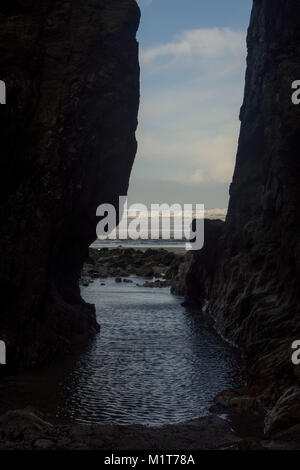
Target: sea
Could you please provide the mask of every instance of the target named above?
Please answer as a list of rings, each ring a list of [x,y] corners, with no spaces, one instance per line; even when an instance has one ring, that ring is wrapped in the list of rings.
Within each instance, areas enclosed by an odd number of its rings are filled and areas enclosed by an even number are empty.
[[[194,213],[186,215],[181,212],[173,215],[170,222],[170,231],[163,229],[163,217],[158,218],[160,219],[159,230],[155,239],[151,237],[150,228],[152,225],[152,219],[158,215],[149,213],[141,214],[139,216],[141,222],[140,226],[140,236],[137,240],[128,238],[126,229],[118,230],[118,228],[112,232],[110,236],[106,237],[100,237],[91,244],[91,248],[101,249],[102,248],[113,248],[120,247],[124,248],[129,247],[137,249],[144,249],[153,248],[151,249],[164,248],[170,250],[179,251],[186,250],[186,244],[190,239],[188,235],[191,233],[191,221],[194,217]],[[225,221],[227,210],[226,208],[216,208],[212,209],[205,209],[204,214],[204,219],[217,219]],[[135,217],[128,211],[127,216],[127,227]]]

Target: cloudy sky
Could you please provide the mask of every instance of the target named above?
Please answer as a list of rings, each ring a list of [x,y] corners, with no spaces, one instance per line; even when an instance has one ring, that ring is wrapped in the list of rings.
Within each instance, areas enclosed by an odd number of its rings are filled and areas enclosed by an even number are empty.
[[[178,203],[204,203],[207,208],[226,207],[228,203],[228,189],[233,171],[240,123],[238,117],[243,95],[246,53],[246,34],[252,4],[251,0],[147,0],[138,0],[142,13],[141,25],[138,34],[140,46],[141,81],[141,100],[137,138],[139,146],[130,184],[129,201],[151,204],[159,202]]]

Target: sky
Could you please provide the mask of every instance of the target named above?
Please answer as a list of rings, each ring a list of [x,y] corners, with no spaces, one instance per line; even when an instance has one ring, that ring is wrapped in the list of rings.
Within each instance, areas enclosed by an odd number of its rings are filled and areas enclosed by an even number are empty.
[[[238,117],[243,98],[246,58],[246,35],[253,0],[138,0],[142,15],[137,37],[140,49],[141,83],[141,98],[137,136],[138,150],[130,181],[129,203],[194,203],[205,204],[206,208],[225,208],[228,204],[228,191],[233,172],[240,124]]]

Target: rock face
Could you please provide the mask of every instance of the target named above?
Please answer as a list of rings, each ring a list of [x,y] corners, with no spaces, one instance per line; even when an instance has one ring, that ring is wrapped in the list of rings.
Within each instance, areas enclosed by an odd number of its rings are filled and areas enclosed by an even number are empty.
[[[139,98],[139,80],[138,47],[135,37],[139,22],[140,13],[135,0],[43,0],[2,0],[0,8],[0,79],[5,81],[7,89],[7,104],[0,109],[1,156],[0,243],[1,254],[0,269],[1,308],[0,321],[0,338],[6,341],[8,365],[33,366],[46,360],[73,344],[85,341],[99,329],[92,306],[84,304],[80,296],[78,281],[83,262],[87,255],[89,244],[95,239],[96,207],[103,202],[116,203],[118,196],[127,193],[129,177],[136,151],[135,133]]]
[[[214,321],[215,327],[223,337],[243,350],[246,360],[245,371],[248,385],[252,393],[258,395],[266,406],[273,406],[291,385],[299,385],[300,368],[291,363],[291,342],[300,337],[300,164],[298,147],[300,131],[300,107],[292,104],[292,82],[300,79],[300,2],[293,0],[254,0],[253,8],[248,36],[248,58],[244,101],[241,111],[241,129],[235,170],[230,190],[230,202],[228,215],[223,229],[217,224],[207,236],[204,249],[195,256],[187,278],[188,300],[205,308]]]
[[[121,282],[123,277],[125,278],[132,275],[150,279],[155,278],[154,283],[156,287],[163,287],[166,283],[170,285],[171,281],[178,271],[185,258],[182,255],[169,252],[165,249],[148,249],[144,251],[140,249],[126,248],[106,248],[98,249],[90,248],[88,262],[83,266],[82,277],[82,282],[111,276],[116,278],[116,282]]]

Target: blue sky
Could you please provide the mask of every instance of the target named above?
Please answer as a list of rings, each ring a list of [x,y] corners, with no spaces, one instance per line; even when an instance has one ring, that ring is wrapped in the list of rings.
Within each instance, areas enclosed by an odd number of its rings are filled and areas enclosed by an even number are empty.
[[[149,204],[159,202],[204,203],[207,208],[226,207],[228,203],[228,187],[232,177],[239,129],[238,115],[243,95],[246,52],[246,34],[252,4],[252,0],[138,0],[142,14],[141,25],[137,35],[140,46],[141,84],[141,101],[137,136],[139,146],[130,184],[129,201]]]

